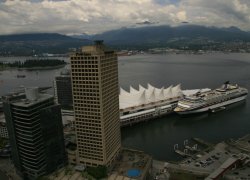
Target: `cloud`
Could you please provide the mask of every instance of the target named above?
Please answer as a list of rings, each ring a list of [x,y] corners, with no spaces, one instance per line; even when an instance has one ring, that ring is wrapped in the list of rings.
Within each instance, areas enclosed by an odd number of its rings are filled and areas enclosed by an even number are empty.
[[[186,21],[187,20],[186,13],[185,11],[181,11],[177,13],[177,18],[181,21]]]
[[[184,21],[187,21],[196,24],[213,26],[236,26],[250,31],[250,0],[215,0],[211,1],[199,0],[104,0],[33,0],[29,1],[19,0],[0,0],[0,34],[22,33],[29,32],[45,32],[74,33],[88,33],[92,34],[122,27],[129,27],[139,22],[159,22],[159,24],[177,25]]]

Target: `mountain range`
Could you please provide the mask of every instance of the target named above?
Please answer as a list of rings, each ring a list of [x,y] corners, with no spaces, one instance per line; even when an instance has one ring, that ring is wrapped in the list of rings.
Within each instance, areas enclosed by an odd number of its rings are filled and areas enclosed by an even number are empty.
[[[29,34],[24,34],[4,35],[0,36],[0,55],[20,55],[25,56],[45,53],[64,54],[68,52],[70,48],[75,48],[90,44],[93,43],[89,40],[85,39],[78,39],[74,38],[64,35],[56,33],[33,33]]]
[[[217,44],[220,43],[245,42],[250,42],[250,32],[243,31],[236,27],[222,28],[193,25],[184,25],[175,27],[167,26],[149,26],[137,28],[124,28],[108,31],[100,34],[92,35],[85,35],[87,34],[68,36],[56,33],[40,33],[24,34],[4,35],[0,36],[0,52],[2,55],[8,53],[16,55],[26,55],[44,53],[67,53],[70,48],[77,48],[81,46],[91,44],[93,40],[104,40],[106,44],[117,49],[144,49],[156,47],[170,47],[179,48],[183,46],[187,46],[191,47]]]
[[[210,27],[201,26],[195,25],[183,25],[175,27],[167,26],[153,26],[137,28],[125,28],[117,30],[108,31],[93,37],[95,39],[103,39],[107,43],[112,45],[121,46],[134,46],[139,47],[143,45],[148,47],[161,46],[186,45],[184,44],[202,44],[222,42],[232,42],[237,41],[250,42],[250,32],[243,31],[235,27],[224,28]]]

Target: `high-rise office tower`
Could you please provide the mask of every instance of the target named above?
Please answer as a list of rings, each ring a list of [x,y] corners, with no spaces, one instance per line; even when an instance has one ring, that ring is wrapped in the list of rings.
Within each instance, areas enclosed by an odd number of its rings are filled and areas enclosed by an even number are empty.
[[[24,179],[34,179],[52,172],[57,169],[63,166],[67,163],[67,157],[65,152],[63,131],[60,107],[59,105],[54,104],[54,98],[50,95],[38,93],[38,88],[27,88],[25,94],[18,96],[9,96],[4,97],[4,110],[7,126],[12,153],[12,160],[19,174],[22,175]]]
[[[70,72],[68,69],[64,69],[59,76],[56,76],[54,82],[54,87],[55,99],[57,103],[61,105],[62,108],[72,108],[73,105],[72,94],[71,79]]]
[[[118,96],[119,92],[118,85],[118,65],[116,53],[104,46],[102,41],[96,41],[94,46],[84,46],[80,51],[76,52],[71,55],[71,61],[73,102],[75,114],[75,124],[77,143],[78,157],[77,159],[78,163],[90,166],[104,165],[109,166],[118,155],[121,147],[120,125],[119,118],[119,101]]]

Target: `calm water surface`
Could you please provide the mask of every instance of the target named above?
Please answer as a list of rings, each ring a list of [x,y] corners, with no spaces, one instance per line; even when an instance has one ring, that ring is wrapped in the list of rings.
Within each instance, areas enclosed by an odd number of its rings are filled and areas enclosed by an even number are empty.
[[[123,88],[129,90],[129,85],[133,85],[137,89],[139,84],[146,86],[147,82],[157,87],[175,85],[181,83],[182,89],[211,88],[215,88],[219,86],[223,83],[228,80],[250,89],[250,54],[219,54],[193,55],[141,55],[119,58],[119,76],[120,84]],[[224,111],[213,114],[203,114],[195,117],[183,118],[174,114],[165,117],[122,129],[122,142],[125,147],[134,148],[144,151],[152,155],[155,159],[164,160],[178,160],[179,158],[173,151],[173,145],[177,143],[182,144],[184,140],[193,137],[199,137],[211,142],[215,143],[232,137],[237,138],[242,136],[250,132],[250,95],[245,103],[241,103]],[[10,70],[0,72],[0,95],[10,92],[22,85],[27,86],[51,86],[54,76],[59,73],[61,69],[56,70],[34,71],[24,71]],[[26,78],[16,78],[16,74],[25,74]],[[17,58],[8,58],[7,61],[12,61]],[[0,61],[6,61],[6,58],[1,58]]]

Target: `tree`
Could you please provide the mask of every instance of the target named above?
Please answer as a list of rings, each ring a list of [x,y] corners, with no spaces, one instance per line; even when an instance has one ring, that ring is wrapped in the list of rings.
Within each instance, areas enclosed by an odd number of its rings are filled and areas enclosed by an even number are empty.
[[[107,168],[104,166],[99,166],[97,167],[89,167],[86,169],[87,173],[91,175],[92,176],[97,179],[101,179],[107,177]]]

